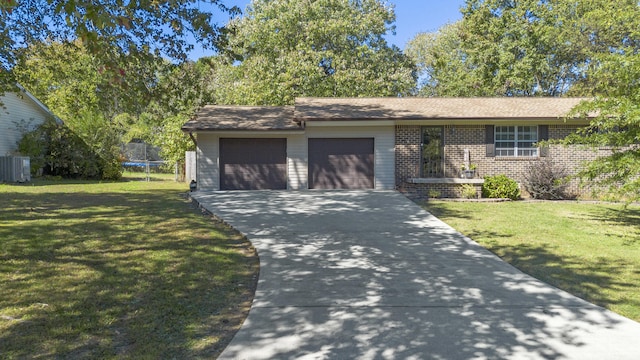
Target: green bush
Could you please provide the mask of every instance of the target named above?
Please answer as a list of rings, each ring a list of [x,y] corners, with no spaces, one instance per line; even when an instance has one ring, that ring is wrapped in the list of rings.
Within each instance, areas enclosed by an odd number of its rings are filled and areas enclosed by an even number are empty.
[[[469,199],[473,199],[477,197],[476,189],[474,185],[470,184],[463,184],[461,188],[461,194],[463,198]]]
[[[429,189],[428,194],[428,198],[431,199],[440,198],[441,196],[441,192],[435,189]]]
[[[484,178],[484,183],[482,187],[482,196],[486,198],[506,198],[516,200],[520,198],[520,190],[516,181],[507,177],[506,175],[498,175],[494,176],[488,176]]]
[[[32,130],[29,130],[30,124],[23,123],[19,125],[18,129],[23,135],[17,146],[18,153],[22,155],[30,157],[30,171],[32,176],[37,176],[46,163],[45,157],[46,149],[45,133],[43,125]]]
[[[103,156],[98,155],[89,145],[69,128],[59,124],[54,119],[49,119],[34,130],[25,134],[18,144],[18,150],[21,154],[31,157],[33,166],[31,170],[34,175],[42,167],[44,175],[60,176],[66,178],[101,179],[115,180],[121,176],[121,167],[116,158],[108,153]]]

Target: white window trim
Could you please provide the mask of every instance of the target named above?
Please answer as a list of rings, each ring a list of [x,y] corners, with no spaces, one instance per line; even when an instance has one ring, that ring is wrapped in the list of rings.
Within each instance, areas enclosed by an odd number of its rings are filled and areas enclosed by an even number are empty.
[[[529,155],[519,155],[518,153],[520,149],[518,146],[518,142],[528,142],[537,143],[539,139],[539,129],[537,125],[498,125],[494,127],[494,142],[495,156],[503,158],[535,158],[540,156],[540,151],[539,147],[524,148],[527,150],[532,150],[533,154]],[[499,147],[500,140],[498,140],[498,129],[502,127],[514,127],[514,147],[512,148]],[[518,141],[518,126],[534,127],[536,132],[536,139],[533,141],[523,140],[525,141]],[[501,150],[513,150],[513,155],[501,155],[499,154]]]

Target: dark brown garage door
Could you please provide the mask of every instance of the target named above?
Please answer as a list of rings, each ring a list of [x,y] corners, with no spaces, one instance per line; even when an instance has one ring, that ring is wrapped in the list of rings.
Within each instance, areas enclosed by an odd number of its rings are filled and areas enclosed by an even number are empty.
[[[224,138],[220,140],[220,170],[221,190],[252,190],[269,189],[278,190],[287,188],[286,145],[286,139],[257,139]]]
[[[374,138],[317,138],[309,140],[309,188],[314,189],[374,189]]]

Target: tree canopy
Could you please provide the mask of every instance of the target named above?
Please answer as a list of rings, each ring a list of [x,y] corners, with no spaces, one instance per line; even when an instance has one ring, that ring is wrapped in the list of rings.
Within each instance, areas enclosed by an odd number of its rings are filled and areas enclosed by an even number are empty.
[[[478,90],[485,87],[480,80],[476,78],[473,69],[473,65],[469,62],[462,48],[462,40],[460,36],[460,23],[447,24],[434,33],[419,33],[408,43],[405,53],[415,61],[420,77],[418,94],[422,96],[473,96],[483,92]]]
[[[387,43],[383,36],[394,29],[395,14],[392,6],[381,0],[314,0],[310,1],[290,0],[275,1],[253,0],[245,16],[236,19],[229,24],[229,42],[224,52],[238,63],[230,68],[232,75],[228,78],[227,87],[222,101],[231,104],[274,105],[291,104],[296,97],[305,96],[395,96],[408,94],[415,86],[414,67],[410,59],[403,54],[400,49]]]
[[[0,91],[13,84],[13,80],[11,70],[21,55],[21,50],[33,44],[48,42],[68,44],[80,41],[88,52],[101,58],[102,62],[117,62],[117,54],[126,54],[141,61],[161,56],[183,61],[196,42],[206,48],[213,48],[221,38],[221,28],[212,19],[212,10],[235,13],[239,11],[235,8],[230,9],[220,0],[171,0],[137,1],[111,0],[97,2],[85,1],[17,0],[2,0],[0,4],[0,70]]]
[[[487,0],[467,0],[462,10],[463,18],[458,23],[450,25],[433,34],[419,34],[409,44],[406,51],[419,65],[426,80],[422,85],[421,93],[428,95],[451,96],[528,96],[595,95],[603,91],[601,85],[605,78],[599,73],[600,63],[597,59],[603,54],[620,54],[630,47],[637,47],[637,25],[638,3],[630,0],[597,0],[570,2],[559,0],[523,0],[519,1]]]
[[[164,61],[158,58],[141,62],[133,56],[118,53],[118,49],[112,49],[114,61],[106,61],[99,56],[92,54],[81,42],[67,43],[52,42],[33,44],[22,51],[22,56],[13,69],[14,78],[41,100],[58,116],[68,122],[73,123],[75,117],[84,111],[99,113],[106,118],[110,119],[121,113],[140,114],[153,96],[157,76],[165,65]]]

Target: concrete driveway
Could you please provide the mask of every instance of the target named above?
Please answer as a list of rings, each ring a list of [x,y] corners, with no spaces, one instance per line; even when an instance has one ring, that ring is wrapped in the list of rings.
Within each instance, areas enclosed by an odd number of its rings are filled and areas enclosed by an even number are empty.
[[[593,305],[524,274],[457,232],[398,193],[389,191],[254,191],[250,192],[197,192],[192,195],[203,206],[246,235],[258,250],[261,267],[257,292],[248,318],[220,358],[225,359],[634,359],[640,358],[640,324]]]

